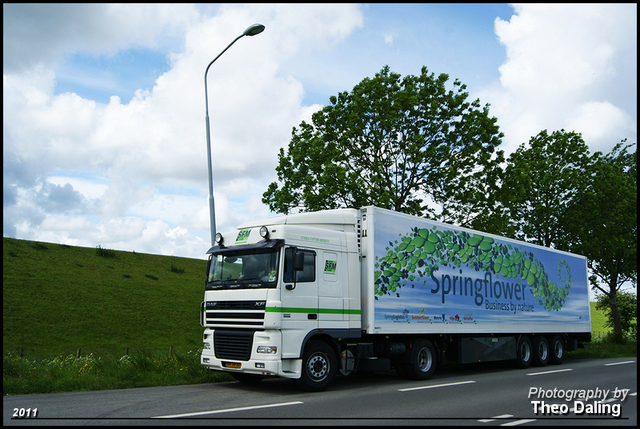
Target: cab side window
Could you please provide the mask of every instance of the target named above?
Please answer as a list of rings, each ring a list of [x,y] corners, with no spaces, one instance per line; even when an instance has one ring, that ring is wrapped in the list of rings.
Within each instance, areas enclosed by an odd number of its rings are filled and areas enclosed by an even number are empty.
[[[296,282],[315,282],[316,272],[315,265],[316,255],[314,251],[297,249],[298,252],[302,252],[304,255],[304,269],[301,271],[293,271],[293,260],[296,249],[292,247],[285,249],[285,262],[283,280],[285,283],[290,282],[294,282],[294,275]]]

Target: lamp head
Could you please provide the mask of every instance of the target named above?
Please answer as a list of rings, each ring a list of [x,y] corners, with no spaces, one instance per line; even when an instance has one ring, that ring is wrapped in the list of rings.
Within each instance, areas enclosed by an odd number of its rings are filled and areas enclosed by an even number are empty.
[[[265,26],[261,24],[256,23],[247,28],[243,33],[244,36],[252,36],[260,33],[265,30]]]

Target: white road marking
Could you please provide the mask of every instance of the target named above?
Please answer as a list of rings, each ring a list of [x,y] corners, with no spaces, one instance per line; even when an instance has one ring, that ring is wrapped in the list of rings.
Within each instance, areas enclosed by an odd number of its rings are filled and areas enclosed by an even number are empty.
[[[398,391],[403,392],[417,390],[436,388],[443,387],[468,384],[477,383],[474,381],[463,381],[465,382],[450,383],[437,385],[425,386],[410,388],[398,389]]]
[[[605,366],[609,366],[620,365],[625,364],[634,363],[637,361],[626,361],[622,362],[618,362],[606,364],[603,365]]]
[[[256,406],[252,406],[236,408],[217,410],[191,413],[179,414],[163,416],[157,416],[152,418],[173,418],[188,417],[206,415],[224,413],[251,410],[269,408],[286,406],[291,405],[304,404],[300,401],[296,401],[294,402],[280,403],[264,405]]]
[[[555,373],[564,372],[573,371],[573,369],[562,369],[560,370],[546,371],[534,373],[529,373],[525,375],[532,376],[538,375],[551,374]]]
[[[502,424],[501,426],[514,426],[523,424],[536,421],[536,419],[521,419],[523,420],[519,420]]]
[[[478,420],[478,422],[485,423],[491,422],[497,419],[504,419],[508,418],[513,417],[513,415],[507,414],[502,414],[504,415],[495,416],[489,419],[484,419]]]

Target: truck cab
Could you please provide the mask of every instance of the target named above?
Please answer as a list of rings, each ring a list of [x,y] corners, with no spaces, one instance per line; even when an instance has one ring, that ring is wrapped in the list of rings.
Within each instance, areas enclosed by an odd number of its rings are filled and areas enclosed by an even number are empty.
[[[317,379],[309,386],[318,386],[318,378],[326,378],[329,383],[338,369],[336,348],[334,338],[360,337],[360,273],[359,214],[357,210],[336,210],[314,215],[310,213],[272,218],[242,225],[236,230],[216,235],[216,245],[210,248],[204,299],[201,305],[201,324],[204,328],[201,364],[208,369],[230,372],[236,379],[244,381],[270,376],[298,379],[303,384],[310,382],[309,377]],[[304,353],[315,353],[318,348],[325,349],[325,353],[313,358],[309,368],[303,368]]]

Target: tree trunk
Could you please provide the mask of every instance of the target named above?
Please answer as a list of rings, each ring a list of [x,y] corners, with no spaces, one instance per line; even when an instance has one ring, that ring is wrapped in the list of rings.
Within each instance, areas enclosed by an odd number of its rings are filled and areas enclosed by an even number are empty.
[[[622,325],[618,308],[617,297],[617,290],[616,279],[612,276],[609,286],[609,293],[608,293],[611,312],[611,318],[613,323],[614,333],[616,338],[622,339]]]

